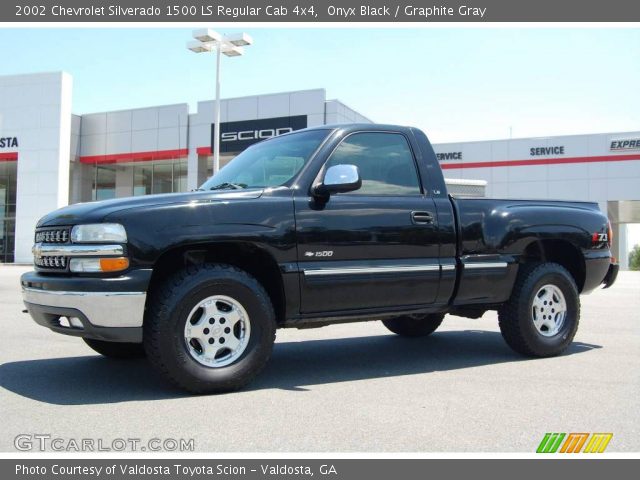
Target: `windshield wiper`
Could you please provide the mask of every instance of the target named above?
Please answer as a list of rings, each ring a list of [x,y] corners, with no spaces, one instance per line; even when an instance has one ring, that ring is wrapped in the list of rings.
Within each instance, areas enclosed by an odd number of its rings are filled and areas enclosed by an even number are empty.
[[[231,189],[235,190],[238,189],[242,189],[246,188],[247,184],[239,184],[227,182],[225,182],[218,185],[209,188],[209,190],[216,190]]]

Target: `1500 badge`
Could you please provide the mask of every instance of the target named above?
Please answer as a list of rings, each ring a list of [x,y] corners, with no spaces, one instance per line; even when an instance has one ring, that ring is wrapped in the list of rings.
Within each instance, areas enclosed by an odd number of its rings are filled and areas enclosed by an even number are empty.
[[[333,251],[318,251],[314,252],[310,251],[307,251],[303,254],[307,257],[330,257],[333,255]]]

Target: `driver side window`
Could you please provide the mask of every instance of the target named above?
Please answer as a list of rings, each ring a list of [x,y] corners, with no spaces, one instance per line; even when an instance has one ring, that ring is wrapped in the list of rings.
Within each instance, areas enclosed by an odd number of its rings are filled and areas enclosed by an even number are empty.
[[[353,134],[344,139],[334,151],[327,162],[327,168],[335,165],[346,164],[351,164],[358,167],[362,181],[362,188],[345,194],[354,195],[419,195],[421,192],[419,179],[411,150],[405,137],[401,134],[381,132],[364,132]]]

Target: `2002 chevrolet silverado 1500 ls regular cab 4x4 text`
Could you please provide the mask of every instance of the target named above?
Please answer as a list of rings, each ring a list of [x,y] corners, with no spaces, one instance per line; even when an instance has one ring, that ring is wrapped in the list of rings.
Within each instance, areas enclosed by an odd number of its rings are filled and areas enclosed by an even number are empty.
[[[579,295],[614,282],[618,269],[610,254],[611,231],[607,220],[594,203],[449,197],[439,163],[426,135],[419,129],[384,125],[343,125],[311,128],[269,139],[249,147],[194,192],[136,197],[72,205],[41,218],[35,231],[34,270],[21,276],[25,304],[34,321],[54,331],[82,337],[91,348],[106,356],[125,357],[145,355],[166,378],[192,392],[233,391],[249,382],[269,360],[277,328],[323,326],[331,323],[379,319],[394,333],[411,337],[428,335],[438,328],[446,313],[476,318],[488,310],[497,310],[503,339],[518,353],[540,357],[558,355],[568,347],[577,331],[580,313]]]

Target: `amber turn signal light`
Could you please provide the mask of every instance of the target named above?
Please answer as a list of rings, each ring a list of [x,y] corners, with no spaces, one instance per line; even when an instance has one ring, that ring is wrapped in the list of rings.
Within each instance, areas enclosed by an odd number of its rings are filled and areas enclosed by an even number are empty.
[[[112,272],[124,270],[129,267],[129,262],[128,258],[124,257],[119,257],[115,258],[100,258],[100,268],[102,272]]]

